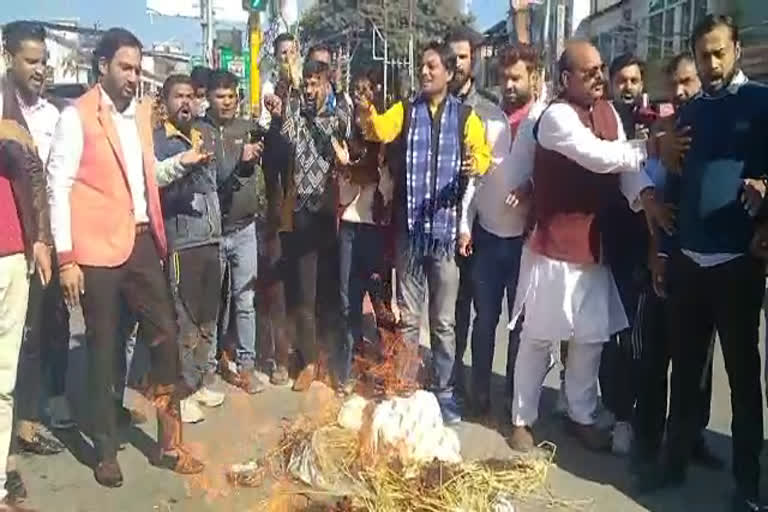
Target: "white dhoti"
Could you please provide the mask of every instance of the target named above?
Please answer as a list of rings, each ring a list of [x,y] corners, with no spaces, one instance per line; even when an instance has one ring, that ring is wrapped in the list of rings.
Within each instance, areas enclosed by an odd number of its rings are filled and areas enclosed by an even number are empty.
[[[564,340],[570,340],[566,367],[565,386],[570,418],[577,423],[588,425],[593,424],[598,392],[598,373],[603,343],[607,342],[613,334],[628,327],[628,323],[615,282],[609,268],[599,264],[578,264],[554,260],[533,251],[526,246],[523,250],[517,293],[510,329],[516,324],[521,312],[525,311],[519,350],[515,367],[513,413],[512,422],[518,426],[531,426],[537,420],[539,400],[554,344]]]

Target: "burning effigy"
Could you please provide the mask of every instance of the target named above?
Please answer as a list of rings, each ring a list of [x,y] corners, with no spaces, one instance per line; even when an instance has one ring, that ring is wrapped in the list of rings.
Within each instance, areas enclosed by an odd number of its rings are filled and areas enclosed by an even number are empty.
[[[421,355],[405,346],[398,332],[381,329],[377,352],[357,355],[356,366],[360,379],[354,395],[343,398],[337,394],[331,404],[325,403],[322,409],[284,424],[281,440],[263,459],[229,467],[228,478],[233,485],[255,487],[264,485],[267,480],[276,481],[270,496],[258,509],[273,512],[315,511],[338,512],[483,512],[514,512],[515,503],[541,498],[549,505],[558,504],[547,492],[545,484],[555,448],[509,460],[466,461],[462,459],[460,441],[456,431],[444,425],[435,395],[420,388],[425,384]],[[325,387],[321,382],[315,382],[312,387]]]

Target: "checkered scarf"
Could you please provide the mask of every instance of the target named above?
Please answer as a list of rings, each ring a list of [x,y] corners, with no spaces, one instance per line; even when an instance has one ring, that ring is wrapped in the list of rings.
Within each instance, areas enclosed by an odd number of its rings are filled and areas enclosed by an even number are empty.
[[[410,110],[406,157],[407,215],[408,234],[412,257],[452,254],[455,249],[457,230],[457,206],[459,201],[461,152],[459,119],[460,101],[453,96],[448,96],[443,107],[438,134],[433,133],[428,101],[421,97],[414,101]],[[439,136],[437,144],[433,146],[433,136]]]

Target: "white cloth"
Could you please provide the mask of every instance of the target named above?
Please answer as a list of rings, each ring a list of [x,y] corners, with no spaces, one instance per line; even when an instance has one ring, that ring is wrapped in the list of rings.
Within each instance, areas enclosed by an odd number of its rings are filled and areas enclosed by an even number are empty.
[[[23,337],[29,290],[29,284],[25,254],[15,254],[0,257],[0,500],[8,494],[5,489],[6,471],[12,431],[14,406],[13,392],[15,386],[19,353]]]
[[[506,199],[510,191],[525,183],[532,176],[536,142],[533,135],[533,127],[544,109],[546,104],[536,103],[531,107],[528,117],[520,123],[516,138],[511,144],[511,150],[483,178],[468,211],[468,220],[464,228],[469,235],[475,217],[483,229],[501,238],[508,238],[521,236],[524,230],[528,213],[528,204],[521,204],[514,208],[506,204]],[[505,123],[509,132],[509,125],[505,118]]]
[[[556,342],[527,337],[522,335],[515,367],[512,421],[515,426],[531,426],[537,421],[539,403],[543,382],[550,364],[550,356]],[[584,425],[594,424],[594,414],[597,405],[598,389],[598,373],[603,344],[597,343],[569,345],[565,379],[565,389],[568,405],[568,415],[574,422]]]
[[[79,112],[75,106],[68,106],[62,112],[56,128],[47,167],[47,180],[52,232],[58,252],[72,251],[71,233],[71,216],[70,193],[79,170],[84,144],[83,128]],[[102,107],[109,110],[119,139],[126,167],[125,172],[132,198],[136,224],[149,222],[148,205],[146,196],[142,149],[135,117],[137,100],[133,100],[125,111],[119,113],[108,95],[101,90]]]
[[[509,328],[513,328],[524,308],[525,314],[521,333],[529,338],[555,341],[571,340],[575,343],[602,343],[608,341],[611,335],[628,327],[628,322],[615,281],[609,268],[600,264],[582,264],[565,262],[551,259],[532,250],[526,245],[523,249],[520,272],[512,317]]]

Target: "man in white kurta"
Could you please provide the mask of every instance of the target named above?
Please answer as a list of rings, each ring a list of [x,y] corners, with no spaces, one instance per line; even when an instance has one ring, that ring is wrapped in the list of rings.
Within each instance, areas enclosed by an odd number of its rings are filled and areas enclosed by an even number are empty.
[[[613,277],[608,267],[601,262],[597,213],[611,192],[620,190],[631,204],[639,203],[641,193],[652,186],[642,170],[650,144],[643,141],[627,141],[615,110],[601,99],[603,92],[602,62],[596,49],[587,42],[571,42],[560,60],[561,80],[564,90],[559,100],[549,106],[533,129],[533,139],[537,144],[533,175],[534,183],[534,207],[537,223],[523,253],[515,310],[511,328],[525,307],[520,347],[515,368],[512,447],[523,451],[534,447],[530,428],[537,419],[541,387],[548,369],[553,345],[561,340],[570,340],[566,374],[568,413],[573,431],[588,448],[603,449],[610,447],[608,435],[595,428],[593,415],[597,402],[598,371],[602,346],[616,332],[627,327],[627,321]]]

